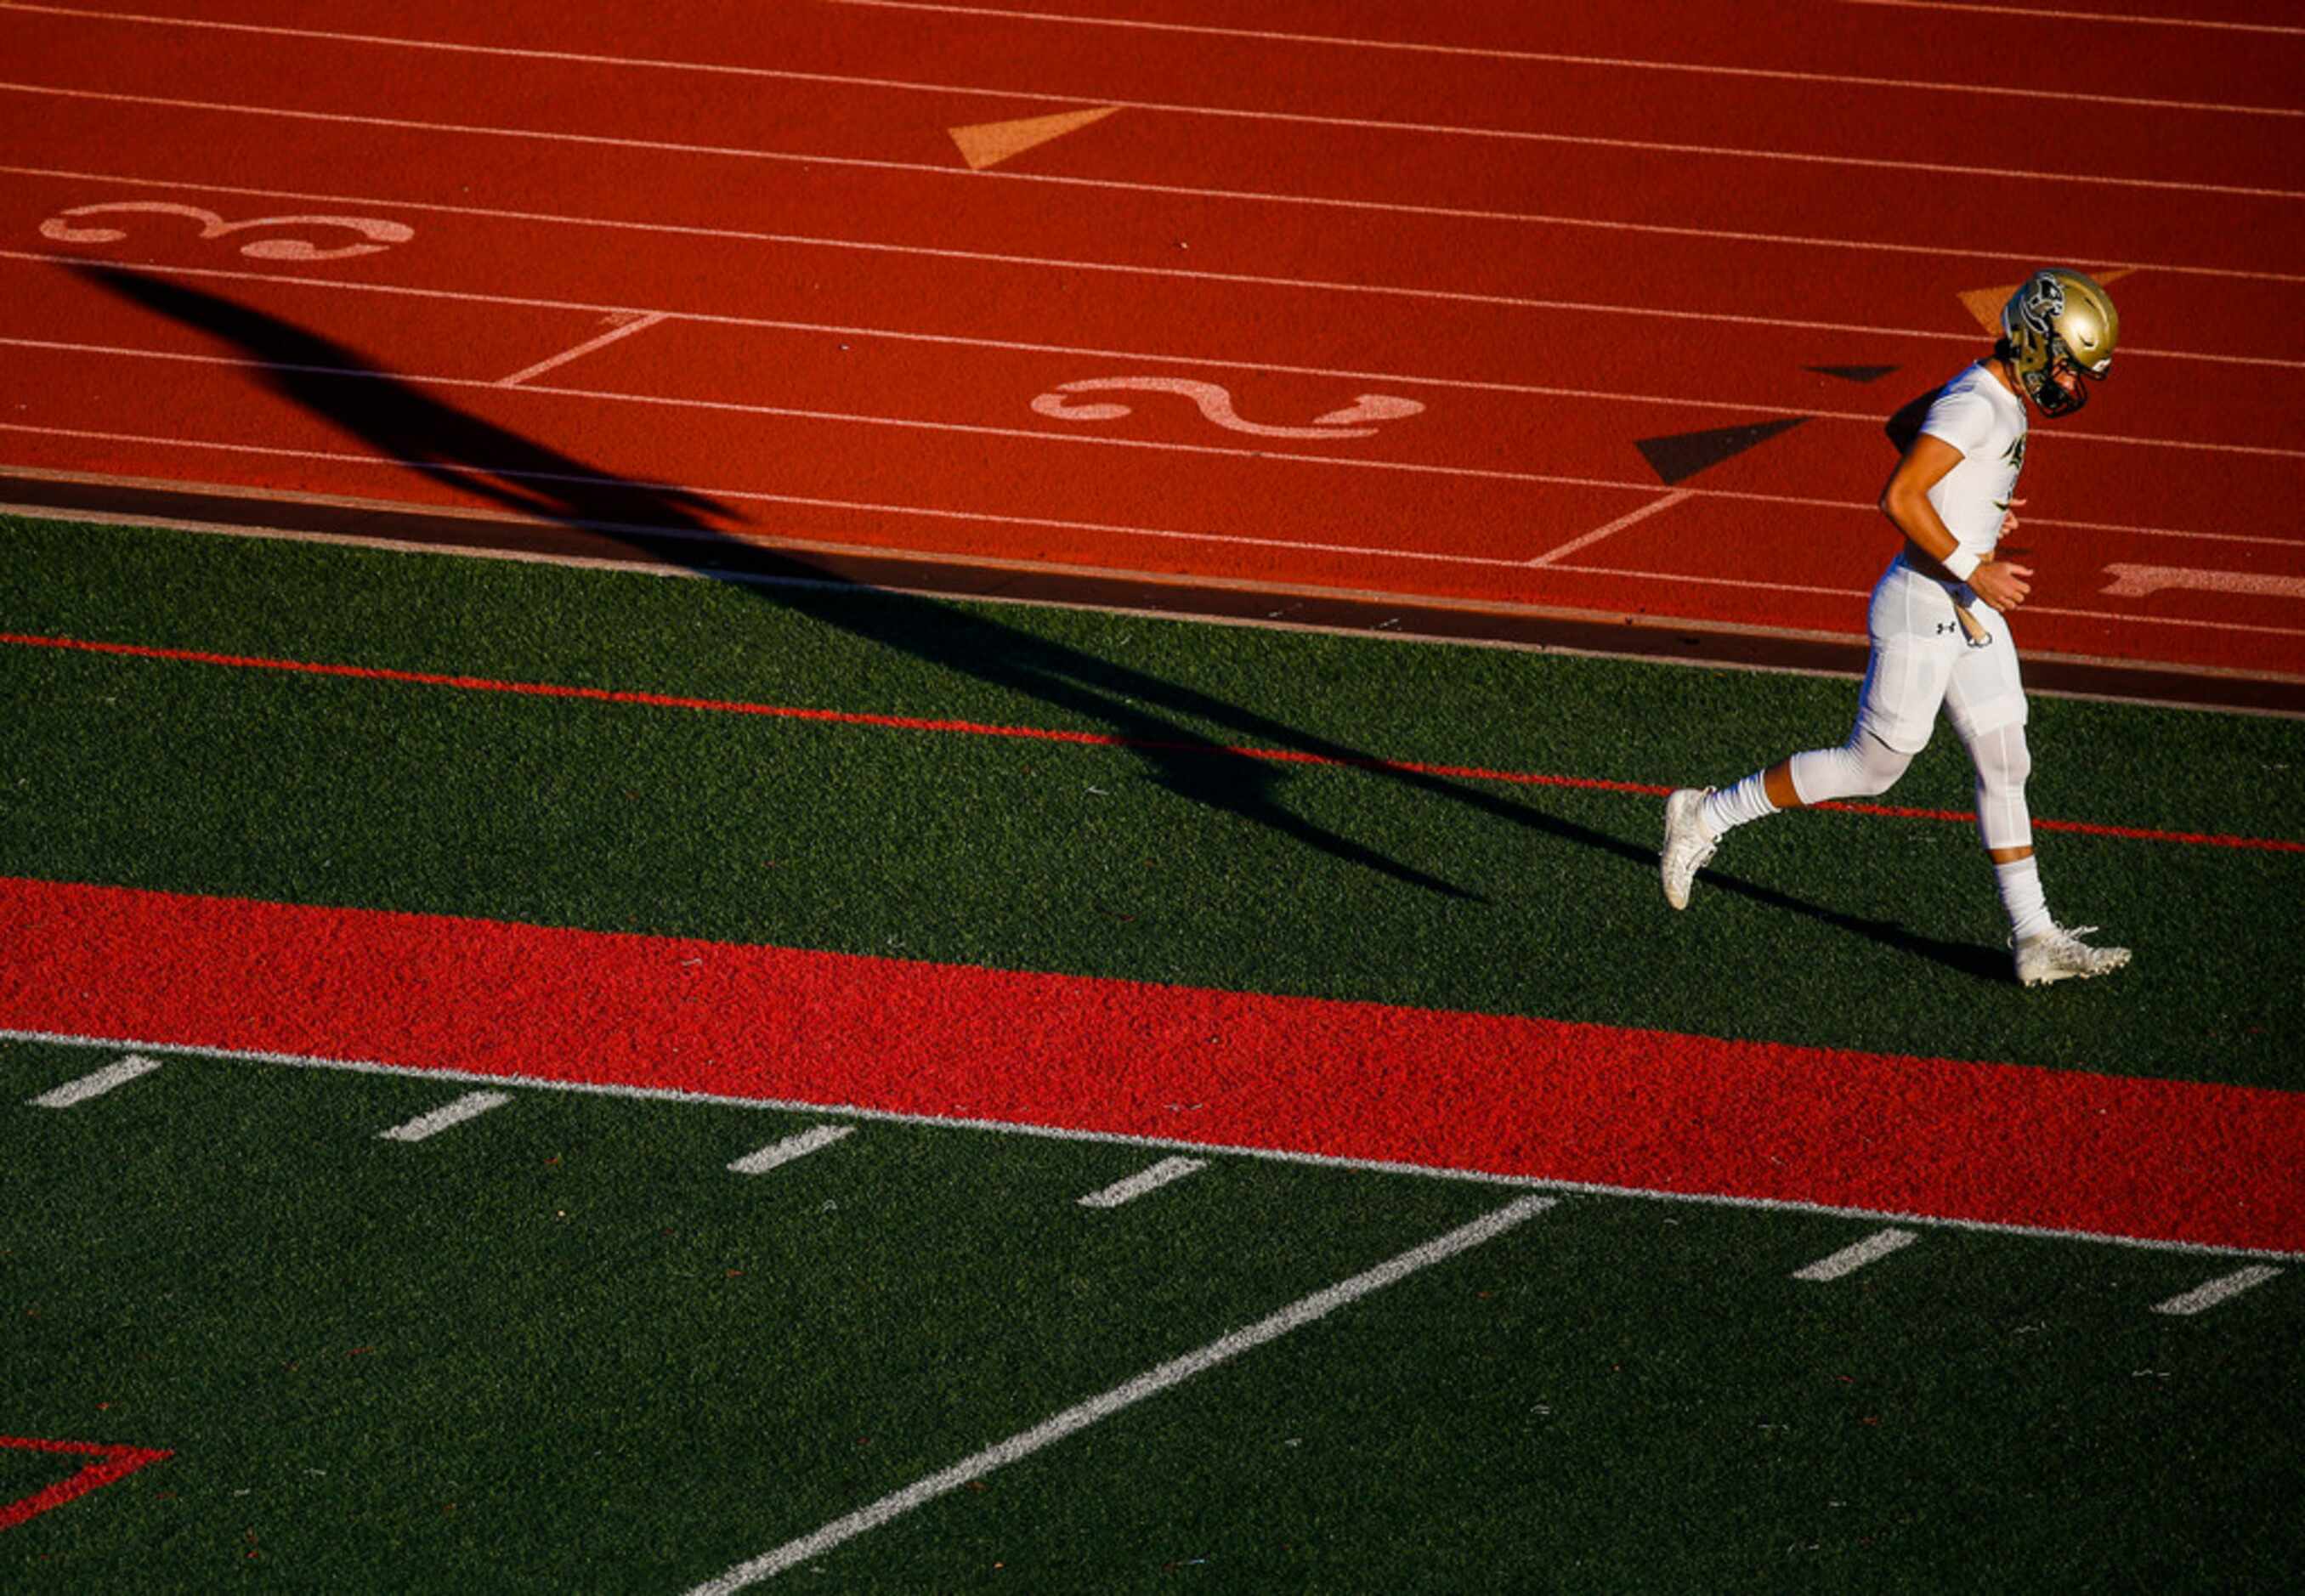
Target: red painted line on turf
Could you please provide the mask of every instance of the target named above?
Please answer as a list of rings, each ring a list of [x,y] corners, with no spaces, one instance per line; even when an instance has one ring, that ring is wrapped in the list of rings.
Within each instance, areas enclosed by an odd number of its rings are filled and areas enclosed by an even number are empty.
[[[5,1530],[174,1455],[171,1451],[118,1445],[52,1440],[0,1435],[0,1447],[48,1453],[92,1456],[98,1458],[66,1479],[13,1502],[0,1505],[0,1531]]]
[[[1663,785],[1449,764],[1339,756],[1301,751],[1123,737],[1116,734],[696,698],[668,694],[269,658],[32,634],[0,632],[0,645],[41,648],[164,661],[519,695],[952,734],[1030,740],[1122,750],[1189,753],[1272,762],[1661,797],[1672,790]],[[2124,839],[2241,849],[2305,853],[2305,841],[2201,833],[2037,818],[2031,823],[2039,829]],[[1891,818],[1974,823],[1974,812],[1833,802],[1816,808]]]
[[[1596,1185],[2250,1250],[2305,1252],[2305,1093],[1719,1039],[1521,1016],[1439,1011],[372,910],[322,908],[0,877],[0,1029],[56,1035],[135,1035],[150,1045],[357,1059],[478,1076],[652,1089]]]

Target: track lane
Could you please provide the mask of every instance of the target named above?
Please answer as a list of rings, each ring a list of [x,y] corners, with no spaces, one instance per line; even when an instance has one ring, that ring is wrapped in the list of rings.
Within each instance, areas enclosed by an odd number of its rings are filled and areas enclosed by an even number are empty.
[[[1670,37],[1564,49],[1552,43],[1563,7],[1522,20],[1531,42],[1510,55],[1344,47],[1270,28],[1202,35],[1164,27],[1157,17],[1128,29],[1052,25],[965,7],[786,6],[764,12],[731,31],[702,7],[687,21],[659,13],[646,36],[574,16],[540,30],[514,14],[482,23],[449,0],[401,6],[337,6],[318,25],[305,8],[239,3],[194,8],[217,27],[171,26],[176,38],[294,38],[317,45],[329,32],[510,53],[512,61],[581,55],[617,60],[633,69],[808,72],[923,81],[922,61],[937,62],[937,83],[1073,101],[1131,98],[1246,105],[1284,115],[1428,120],[1432,105],[1478,108],[1484,124],[1527,127],[1567,121],[1594,131],[1735,124],[1765,131],[1777,149],[1846,147],[1851,129],[1833,95],[1955,144],[1992,147],[1981,122],[2017,104],[2085,103],[2097,118],[2203,116],[2205,132],[2294,111],[2294,79],[2256,99],[2235,91],[2233,40],[2214,74],[2189,93],[2170,91],[2168,70],[2145,40],[2062,37],[2057,81],[2028,81],[2006,54],[1988,48],[1920,71],[1897,70],[1893,34],[1913,27],[1810,6],[1786,8],[1783,35],[1773,36],[1756,7],[1677,7]],[[2100,128],[2110,152],[2166,159],[2124,125]],[[69,24],[88,29],[164,26],[105,19],[106,9],[134,15],[132,6],[84,8]],[[1832,40],[1824,57],[1800,45],[1817,34]],[[1689,34],[1701,28],[1714,36],[1694,55]],[[2260,170],[2281,169],[2269,152],[2258,153]],[[1428,21],[1412,13],[1412,41]]]
[[[0,36],[19,35],[14,56],[40,69],[9,80],[92,93],[522,130],[525,132],[957,166],[946,127],[1098,103],[1093,98],[1038,102],[835,84],[782,83],[553,62],[518,63],[519,94],[506,102],[502,60],[380,47],[198,34],[161,57],[132,49],[116,60],[88,48],[85,23],[0,9]],[[1901,159],[1867,169],[1589,146],[1516,146],[1397,131],[1247,123],[1132,111],[1021,159],[1026,166],[1102,179],[1348,195],[1496,209],[1528,208],[1531,196],[1545,196],[1546,208],[1615,219],[1796,230],[1830,215],[1840,230],[2006,250],[2012,217],[2037,212],[2040,179],[1920,172]],[[2083,260],[2201,259],[2206,265],[2247,263],[2250,236],[2293,225],[2305,200],[2254,199],[2204,191],[2227,170],[2207,157],[2158,191],[2105,191],[2095,205],[2062,207],[2038,248]],[[2160,130],[2145,141],[2155,151],[2190,149],[2199,141]],[[2233,159],[2265,159],[2267,139],[2243,139]],[[656,151],[659,165],[725,158]],[[1817,121],[1834,126],[1869,120],[1847,109]],[[1744,146],[1744,133],[1680,141]],[[2009,168],[2003,155],[1969,165]],[[2294,145],[2305,166],[2305,123]],[[502,149],[472,166],[501,164]],[[2123,202],[2147,191],[2152,206]]]
[[[390,383],[176,362],[161,384],[136,361],[20,348],[18,360],[44,396],[16,425],[129,434],[90,438],[9,431],[18,456],[49,468],[234,483],[254,474],[297,492],[399,498],[410,504],[509,508],[544,517],[696,527],[699,558],[712,558],[718,532],[1183,574],[1220,572],[1229,580],[1742,622],[1799,630],[1848,631],[1861,624],[1862,599],[1890,543],[1864,500],[1837,509],[1734,497],[1734,472],[1705,496],[1677,503],[1560,566],[1525,565],[1565,539],[1657,502],[1656,492],[1551,483],[1442,479],[1343,466],[1301,455],[1191,454],[1107,446],[1019,429],[1005,435],[711,411],[665,429],[655,404],[619,405],[600,390]],[[2037,609],[2023,617],[2029,643],[2060,651],[2292,672],[2305,643],[2284,598],[2224,598],[2211,618],[2164,619],[2169,595],[2120,601],[2095,596],[2102,565],[2116,557],[2169,564],[2169,547],[2148,538],[2047,532],[2041,569]],[[2225,547],[2217,561],[2305,571],[2300,552]],[[259,439],[260,454],[184,447],[183,438]],[[187,413],[240,419],[204,433],[184,425]],[[678,497],[616,484],[678,483]]]

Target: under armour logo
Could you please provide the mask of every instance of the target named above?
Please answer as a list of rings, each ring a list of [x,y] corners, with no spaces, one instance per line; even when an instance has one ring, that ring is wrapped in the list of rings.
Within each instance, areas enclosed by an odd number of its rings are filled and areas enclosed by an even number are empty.
[[[1936,634],[1941,635],[1960,631],[1961,627],[1956,620],[1938,624],[1935,628]]]

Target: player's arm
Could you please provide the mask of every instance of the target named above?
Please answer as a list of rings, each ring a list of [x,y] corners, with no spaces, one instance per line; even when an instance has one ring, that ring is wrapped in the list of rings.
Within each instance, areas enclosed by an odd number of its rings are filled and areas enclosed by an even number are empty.
[[[1959,544],[1928,497],[1929,491],[1963,459],[1961,452],[1940,437],[1925,432],[1918,436],[1890,478],[1879,502],[1882,511],[1914,547],[1958,580],[1962,580],[1997,610],[2008,610],[2022,601],[2029,589],[2023,578],[2031,575],[2029,568],[1994,559],[1980,561],[1972,570],[1963,571],[1969,561],[1959,557]]]

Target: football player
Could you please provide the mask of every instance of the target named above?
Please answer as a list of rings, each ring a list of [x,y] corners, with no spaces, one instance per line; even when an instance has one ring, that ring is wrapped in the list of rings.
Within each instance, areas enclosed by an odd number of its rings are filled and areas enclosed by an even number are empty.
[[[2029,403],[2046,418],[2069,416],[2087,403],[2091,383],[2105,378],[2119,337],[2119,318],[2105,289],[2080,271],[2055,267],[2037,272],[2006,302],[1995,350],[1940,389],[1881,497],[1881,508],[1905,539],[1874,590],[1867,619],[1872,649],[1853,730],[1840,747],[1798,753],[1723,790],[1683,788],[1667,799],[1662,862],[1663,893],[1674,910],[1686,908],[1694,878],[1731,829],[1783,810],[1888,791],[1927,743],[1940,707],[1948,714],[1976,766],[1978,821],[2010,921],[2016,976],[2025,987],[2112,972],[2129,962],[2130,950],[2084,942],[2092,927],[2066,930],[2050,917],[2034,854],[2024,785],[2031,766],[2026,743],[2027,704],[2005,617],[2027,599],[2030,568],[1995,557],[1999,537],[2017,523],[2011,508],[2026,448]]]

